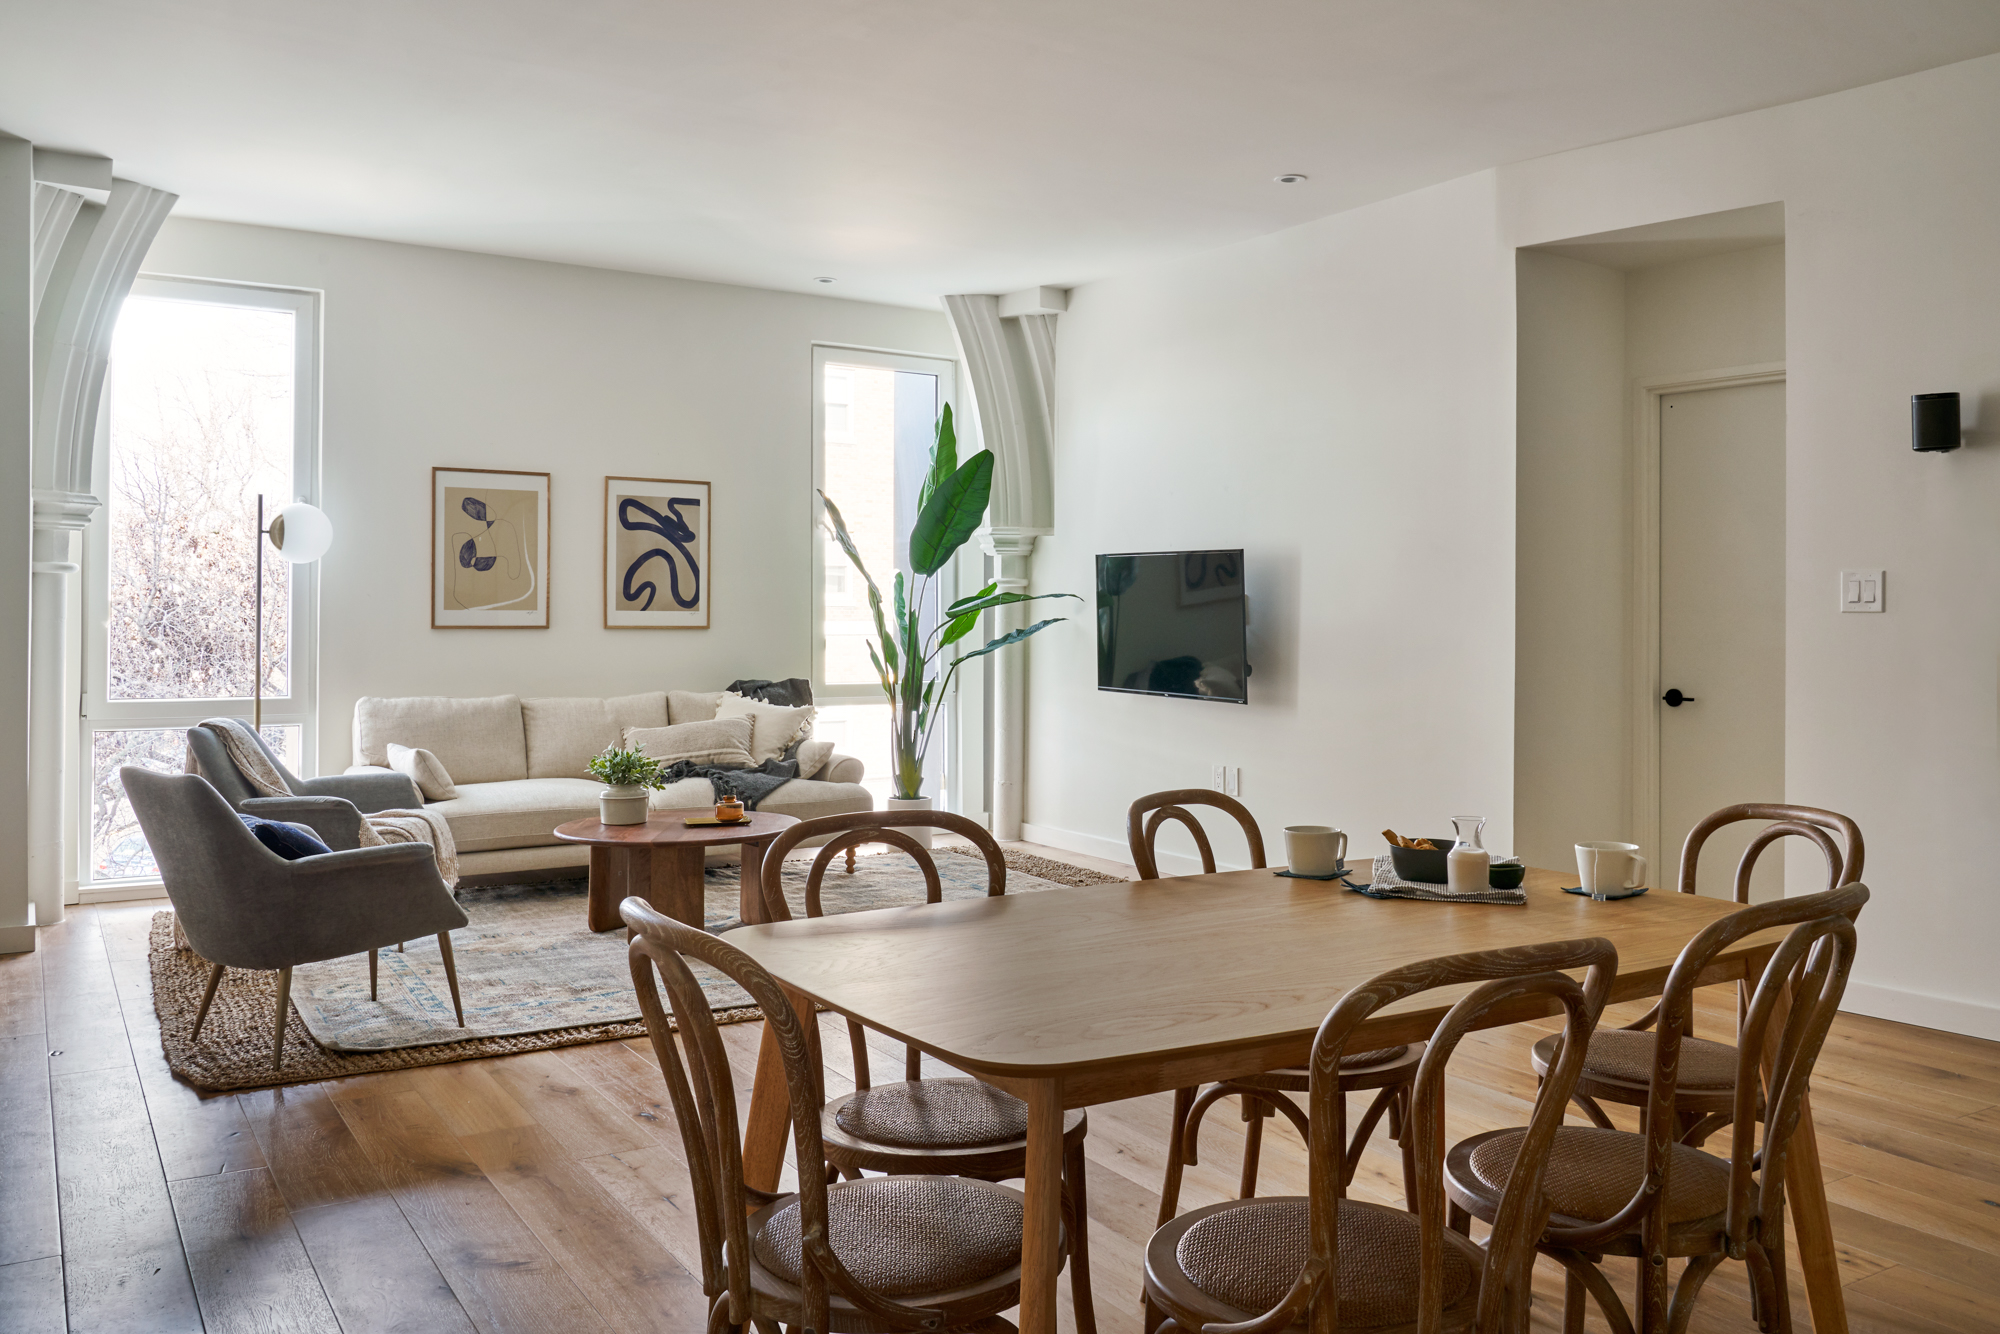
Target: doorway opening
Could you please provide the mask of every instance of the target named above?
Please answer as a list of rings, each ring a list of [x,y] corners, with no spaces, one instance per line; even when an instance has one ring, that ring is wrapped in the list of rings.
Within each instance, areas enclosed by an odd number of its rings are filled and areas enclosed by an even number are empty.
[[[1568,868],[1576,841],[1611,838],[1641,844],[1654,886],[1675,887],[1682,841],[1701,814],[1740,801],[1784,801],[1784,328],[1784,207],[1774,203],[1518,250],[1518,480],[1516,767],[1516,850],[1536,864]],[[1702,890],[1727,895],[1736,854],[1745,835],[1712,840],[1703,859]],[[1782,863],[1760,864],[1754,899],[1782,895]]]

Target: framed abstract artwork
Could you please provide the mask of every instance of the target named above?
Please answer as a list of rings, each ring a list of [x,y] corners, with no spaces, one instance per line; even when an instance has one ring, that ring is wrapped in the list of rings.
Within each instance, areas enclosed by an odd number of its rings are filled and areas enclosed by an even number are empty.
[[[709,482],[607,476],[605,484],[604,549],[605,627],[610,628],[709,628],[711,489]]]
[[[432,543],[433,628],[546,628],[549,624],[550,474],[486,469],[433,468]]]

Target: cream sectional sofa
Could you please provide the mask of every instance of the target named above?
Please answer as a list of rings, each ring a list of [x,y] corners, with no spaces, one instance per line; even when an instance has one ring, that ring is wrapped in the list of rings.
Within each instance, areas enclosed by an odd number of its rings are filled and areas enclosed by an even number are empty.
[[[551,831],[567,821],[596,815],[600,783],[585,776],[588,759],[621,739],[624,729],[712,719],[719,694],[675,691],[607,698],[538,698],[362,697],[353,712],[353,774],[386,771],[389,743],[432,751],[451,775],[458,796],[426,806],[445,815],[457,845],[462,877],[481,877],[550,872],[588,866],[588,847],[556,842]],[[791,780],[764,799],[759,809],[805,818],[873,809],[872,795],[859,784],[865,772],[860,759],[834,754],[816,778]],[[651,794],[655,810],[693,809],[713,804],[713,787],[707,779],[687,779]],[[740,850],[733,846],[711,850],[711,860],[736,860]]]

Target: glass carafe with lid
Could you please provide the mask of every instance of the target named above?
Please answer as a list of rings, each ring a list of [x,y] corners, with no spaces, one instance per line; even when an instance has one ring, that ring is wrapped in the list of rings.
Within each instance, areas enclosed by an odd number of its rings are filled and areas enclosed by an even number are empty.
[[[1457,893],[1481,892],[1489,888],[1490,856],[1480,839],[1486,817],[1453,817],[1456,840],[1446,856],[1448,888]]]

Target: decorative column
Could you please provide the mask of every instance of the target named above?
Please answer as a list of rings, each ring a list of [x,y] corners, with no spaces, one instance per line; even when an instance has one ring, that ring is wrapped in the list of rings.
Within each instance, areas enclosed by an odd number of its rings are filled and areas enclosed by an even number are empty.
[[[994,577],[1002,591],[1030,592],[1032,558],[1037,538],[1053,532],[1052,451],[1054,432],[1054,322],[1068,299],[1060,289],[1042,287],[1005,296],[955,295],[943,298],[970,379],[981,443],[996,456],[993,493],[983,545],[995,563]],[[1002,840],[1020,839],[1025,811],[1025,763],[1027,676],[1026,646],[990,655],[994,680],[992,833]],[[993,634],[999,635],[1027,624],[1022,604],[994,609]]]
[[[72,534],[87,528],[101,502],[90,491],[101,399],[113,330],[140,265],[177,196],[113,176],[109,158],[34,150],[35,194],[33,252],[33,379],[31,606],[28,625],[29,671],[27,710],[29,791],[24,855],[28,888],[38,926],[63,921],[65,880],[62,802],[67,783],[66,724],[75,703],[66,692],[68,578],[80,569],[72,558]]]

